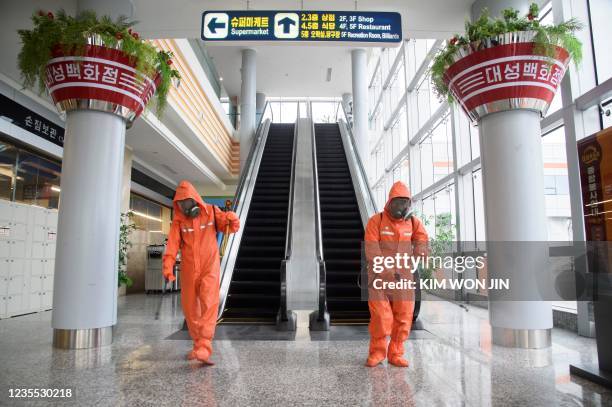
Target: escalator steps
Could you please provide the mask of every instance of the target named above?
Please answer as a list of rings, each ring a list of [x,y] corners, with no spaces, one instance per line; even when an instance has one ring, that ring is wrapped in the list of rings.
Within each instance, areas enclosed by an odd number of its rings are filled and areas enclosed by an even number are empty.
[[[227,298],[220,323],[274,323],[280,304],[280,269],[281,261],[284,257],[293,145],[294,124],[271,124],[260,165],[237,257]]]
[[[327,273],[327,304],[332,324],[364,324],[369,322],[369,312],[367,302],[361,300],[361,291],[357,283],[361,264],[361,243],[364,231],[348,165],[345,154],[338,124],[315,124],[315,137],[322,227],[323,251]]]

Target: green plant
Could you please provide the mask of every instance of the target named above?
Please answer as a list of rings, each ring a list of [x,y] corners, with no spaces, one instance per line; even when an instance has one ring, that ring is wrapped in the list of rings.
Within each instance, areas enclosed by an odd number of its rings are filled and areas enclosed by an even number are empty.
[[[433,61],[431,69],[431,78],[436,93],[440,99],[446,99],[450,102],[454,101],[452,95],[444,80],[445,71],[454,63],[454,55],[461,49],[467,50],[471,48],[479,49],[483,41],[505,33],[524,31],[532,31],[536,33],[533,39],[535,46],[535,52],[551,58],[555,55],[555,46],[559,46],[567,50],[575,64],[579,64],[582,58],[582,43],[576,38],[575,33],[584,27],[576,18],[556,25],[542,25],[538,19],[539,9],[538,4],[532,3],[529,8],[529,13],[523,17],[519,17],[519,12],[511,8],[503,10],[501,18],[492,19],[489,15],[488,9],[483,9],[479,18],[474,22],[466,22],[464,36],[456,35],[447,42],[446,46],[437,53]]]
[[[172,53],[164,51],[159,51],[150,43],[144,40],[131,28],[136,22],[121,16],[114,21],[108,16],[99,17],[92,11],[84,11],[73,17],[66,14],[64,10],[60,10],[56,15],[50,12],[39,11],[32,16],[33,30],[17,30],[22,42],[22,48],[18,56],[18,64],[25,87],[34,87],[37,83],[40,94],[45,89],[46,65],[52,57],[53,50],[60,46],[64,52],[76,55],[84,55],[87,43],[87,38],[93,35],[99,35],[106,46],[119,49],[125,53],[135,65],[137,70],[148,76],[160,75],[160,82],[156,91],[157,111],[160,115],[165,107],[167,95],[173,78],[180,79],[179,71],[172,68]]]
[[[455,226],[452,222],[452,213],[441,213],[434,217],[420,213],[415,215],[420,218],[425,227],[429,226],[434,218],[435,238],[429,238],[429,256],[441,256],[448,255],[452,250],[452,243],[455,238]],[[428,280],[433,278],[434,269],[424,266],[422,263],[419,267],[419,275],[422,280]]]
[[[132,210],[121,214],[120,219],[119,245],[118,260],[118,286],[125,285],[129,288],[133,283],[132,279],[127,274],[126,270],[129,250],[132,246],[130,239],[131,232],[136,229],[136,224],[132,221],[133,215]]]

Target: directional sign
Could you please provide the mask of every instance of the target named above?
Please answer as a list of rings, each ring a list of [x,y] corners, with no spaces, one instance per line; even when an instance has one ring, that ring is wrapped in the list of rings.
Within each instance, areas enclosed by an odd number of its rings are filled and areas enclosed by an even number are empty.
[[[327,42],[398,43],[402,42],[401,15],[395,12],[326,11],[282,11],[248,10],[235,11],[205,11],[202,16],[202,24],[201,39],[207,41],[304,41]]]
[[[203,23],[202,36],[211,39],[225,39],[228,35],[228,15],[225,13],[207,13],[203,18]]]
[[[296,39],[299,35],[299,15],[296,13],[277,13],[274,17],[274,36],[279,39]]]

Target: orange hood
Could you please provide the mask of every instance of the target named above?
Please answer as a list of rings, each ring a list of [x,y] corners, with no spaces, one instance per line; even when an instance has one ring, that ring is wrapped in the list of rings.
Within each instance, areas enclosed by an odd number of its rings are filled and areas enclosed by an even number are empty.
[[[385,210],[387,210],[388,206],[392,199],[400,197],[403,198],[407,198],[411,199],[411,194],[409,189],[403,182],[399,181],[394,183],[389,193],[388,199],[385,205]]]
[[[178,201],[190,198],[194,199],[202,211],[207,212],[206,208],[202,199],[194,187],[190,182],[184,180],[180,182],[178,187],[177,187],[173,201],[174,214],[175,218],[178,218],[184,220],[188,219],[183,213],[178,206],[177,201]]]

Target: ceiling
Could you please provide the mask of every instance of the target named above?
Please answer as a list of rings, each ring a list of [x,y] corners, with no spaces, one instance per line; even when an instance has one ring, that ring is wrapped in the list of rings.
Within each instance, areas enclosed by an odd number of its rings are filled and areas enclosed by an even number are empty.
[[[173,0],[132,0],[137,31],[145,38],[181,38],[198,39],[200,35],[202,12],[206,10],[235,9],[264,9],[279,10],[286,9],[395,11],[401,13],[404,38],[446,38],[462,30],[465,20],[469,17],[472,0],[249,0]],[[258,52],[258,90],[270,96],[337,96],[350,90],[350,47],[343,45],[332,46],[312,45],[260,45],[253,46]],[[2,54],[0,61],[0,71],[18,81],[16,58],[19,48],[19,41],[15,30],[30,26],[29,17],[35,9],[55,10],[63,8],[71,14],[77,10],[77,0],[3,0],[2,5],[0,47]],[[246,44],[238,46],[206,45],[207,49],[214,60],[216,68],[224,80],[224,85],[230,97],[239,95],[240,79],[240,51]],[[124,4],[129,0],[106,0],[96,6],[111,9],[118,3]],[[330,82],[325,81],[326,71],[332,67],[332,77]],[[96,3],[92,0],[81,0],[83,4]]]
[[[345,44],[335,45],[315,45],[309,44],[289,45],[246,43],[231,46],[212,43],[205,45],[223,82],[228,96],[240,95],[240,80],[241,50],[247,47],[257,50],[257,91],[270,96],[338,96],[351,90],[350,59],[350,47]],[[248,4],[251,9],[285,10],[289,9],[334,10],[354,10],[393,11],[401,13],[404,38],[447,38],[462,30],[465,22],[469,17],[472,0],[328,0],[250,0]],[[156,37],[200,38],[201,15],[204,10],[219,10],[244,9],[248,6],[246,0],[202,1],[188,1],[134,0],[136,17],[140,22],[139,29],[144,35]],[[327,68],[332,68],[331,81],[326,81]]]
[[[145,38],[199,38],[202,11],[218,9],[244,9],[248,6],[253,9],[273,9],[354,10],[395,11],[401,13],[404,38],[446,38],[462,29],[464,22],[468,17],[472,0],[357,0],[249,0],[226,0],[222,1],[202,0],[132,0],[137,31]],[[269,96],[339,96],[351,89],[350,62],[350,48],[344,45],[328,46],[247,44],[257,51],[257,90]],[[163,136],[142,119],[127,133],[127,139],[139,159],[149,164],[158,177],[170,185],[182,178],[203,180],[202,163],[224,182],[233,181],[203,154],[192,147],[195,142],[185,138],[176,121],[164,118],[171,136]],[[17,57],[20,47],[17,29],[31,27],[30,17],[33,11],[40,9],[51,10],[65,9],[69,14],[77,10],[77,0],[3,0],[0,16],[0,73],[17,84],[21,81],[17,65]],[[206,46],[230,96],[240,94],[240,72],[242,44],[233,46]],[[189,150],[194,151],[200,161],[185,159],[185,152],[181,153],[172,142],[175,133]],[[96,4],[94,0],[81,0],[81,5],[91,3],[112,9],[116,3],[124,5],[128,0],[108,0]],[[326,80],[328,68],[331,68],[331,81]],[[169,169],[163,165],[172,162]],[[210,184],[218,184],[218,179]]]
[[[328,47],[317,46],[315,51],[311,47],[298,46],[267,46],[249,47],[256,50],[257,68],[257,91],[262,92],[269,96],[339,96],[343,93],[351,91],[350,58],[350,50],[344,47]],[[241,83],[240,74],[242,47],[228,46],[211,46],[206,48],[219,74],[223,77],[223,85],[228,95],[233,96],[239,95]],[[327,81],[327,69],[331,67],[331,81]]]

